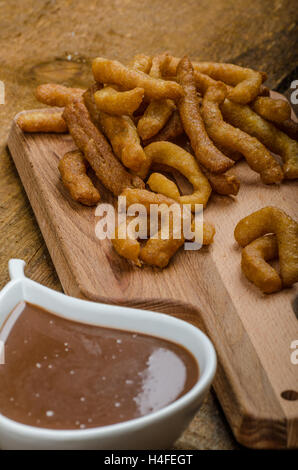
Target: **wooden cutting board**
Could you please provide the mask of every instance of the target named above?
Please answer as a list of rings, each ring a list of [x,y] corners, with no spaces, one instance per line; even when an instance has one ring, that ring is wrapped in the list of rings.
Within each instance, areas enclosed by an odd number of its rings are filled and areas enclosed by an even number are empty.
[[[139,268],[133,267],[114,252],[109,241],[99,241],[95,235],[95,226],[98,220],[94,208],[87,208],[72,201],[62,185],[57,168],[59,158],[75,146],[69,135],[24,134],[13,121],[8,145],[42,232],[62,285],[66,294],[101,302],[148,309],[173,315],[197,325],[207,333],[215,345],[219,362],[214,387],[237,440],[245,446],[257,448],[285,448],[298,447],[298,365],[291,362],[291,343],[298,338],[298,322],[293,310],[293,305],[298,292],[297,286],[272,295],[263,294],[243,277],[240,266],[241,251],[233,237],[234,227],[241,218],[266,205],[276,205],[297,219],[297,182],[289,181],[279,186],[266,186],[260,183],[259,175],[250,170],[245,161],[237,164],[234,171],[241,179],[240,193],[236,198],[213,195],[204,216],[216,225],[216,237],[213,245],[196,252],[179,251],[168,267],[163,271],[148,267]],[[110,202],[110,196],[101,188],[102,202]]]

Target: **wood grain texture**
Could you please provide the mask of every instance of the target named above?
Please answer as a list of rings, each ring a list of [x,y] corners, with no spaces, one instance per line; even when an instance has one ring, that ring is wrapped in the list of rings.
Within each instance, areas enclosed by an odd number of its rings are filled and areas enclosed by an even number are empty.
[[[297,50],[297,6],[295,0],[252,0],[248,2],[244,0],[201,0],[173,0],[166,2],[159,0],[87,0],[21,0],[0,1],[0,43],[1,49],[0,78],[5,84],[6,98],[5,105],[0,105],[0,289],[8,280],[7,262],[12,256],[27,260],[26,273],[34,280],[57,290],[62,290],[61,286],[29,202],[6,145],[12,118],[19,111],[38,107],[34,94],[35,86],[45,82],[54,82],[72,86],[87,87],[90,83],[90,62],[94,56],[100,55],[126,61],[139,51],[153,54],[168,50],[177,56],[186,54],[199,60],[227,61],[264,70],[269,74],[269,86],[275,88],[282,85],[282,92],[290,88],[288,77],[296,78],[295,69],[298,65]],[[217,401],[209,394],[208,400],[199,412],[193,423],[175,445],[184,449],[229,449],[238,447],[231,434]]]
[[[67,294],[96,301],[149,309],[170,314],[191,322],[205,330],[214,342],[219,358],[219,366],[214,386],[237,440],[246,446],[259,448],[268,447],[281,448],[298,447],[298,401],[285,401],[280,395],[285,390],[298,390],[297,367],[290,362],[290,346],[292,341],[298,337],[298,324],[291,305],[298,291],[296,286],[271,296],[262,294],[244,278],[240,268],[240,251],[234,240],[233,231],[236,224],[242,217],[268,204],[276,205],[297,219],[297,183],[292,181],[278,186],[265,186],[260,183],[259,176],[250,170],[245,162],[238,163],[236,170],[242,182],[241,191],[236,199],[214,195],[204,214],[207,219],[215,223],[217,232],[214,245],[196,252],[179,251],[167,269],[163,271],[149,267],[135,268],[115,253],[109,241],[100,241],[95,237],[96,211],[73,202],[62,185],[57,168],[58,161],[67,151],[75,147],[70,135],[23,134],[14,122],[8,144],[24,186],[44,237],[64,290]],[[101,188],[102,202],[110,202],[110,196]]]

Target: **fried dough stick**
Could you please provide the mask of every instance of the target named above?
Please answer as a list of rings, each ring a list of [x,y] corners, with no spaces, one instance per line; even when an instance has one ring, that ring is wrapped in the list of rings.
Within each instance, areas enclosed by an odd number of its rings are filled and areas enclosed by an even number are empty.
[[[283,211],[275,207],[269,206],[261,209],[249,215],[240,221],[235,228],[234,235],[236,240],[240,246],[245,247],[253,241],[262,236],[269,233],[275,233],[277,238],[280,269],[280,273],[283,283],[283,285],[287,287],[298,281],[298,223],[291,218]]]
[[[198,161],[209,170],[214,173],[222,173],[231,167],[235,162],[227,157],[217,149],[210,139],[206,131],[199,109],[198,99],[193,74],[193,69],[191,63],[186,56],[180,62],[177,68],[177,78],[185,93],[183,98],[179,101],[178,106],[180,116],[184,129],[190,140],[193,150]]]
[[[171,140],[183,134],[184,130],[182,124],[178,110],[175,110],[170,118],[163,128],[156,135],[144,142],[144,145],[148,145],[150,143],[160,141],[166,141]]]
[[[211,187],[207,179],[201,171],[194,156],[183,149],[181,147],[169,142],[155,142],[148,145],[144,150],[151,162],[166,165],[177,170],[188,179],[192,185],[194,190],[192,194],[181,196],[176,200],[182,204],[191,204],[193,212],[195,209],[195,204],[202,204],[205,208],[211,193]],[[169,196],[168,184],[167,183],[160,187],[159,192]]]
[[[148,159],[140,143],[140,140],[133,122],[129,116],[113,116],[98,110],[95,102],[94,93],[102,86],[97,83],[85,92],[83,96],[85,104],[89,112],[93,122],[101,129],[110,142],[113,148],[115,154],[122,163],[136,173],[139,177],[144,177],[147,172],[151,162]]]
[[[152,64],[152,60],[151,56],[148,56],[144,54],[137,54],[129,64],[128,66],[135,70],[145,73],[149,73]]]
[[[284,100],[278,99],[273,99],[269,97],[257,97],[251,104],[252,109],[263,118],[275,123],[281,123],[291,118],[291,108],[288,102]]]
[[[118,254],[132,261],[140,267],[141,261],[147,264],[161,268],[166,267],[172,257],[184,243],[185,239],[181,232],[180,228],[175,227],[173,223],[173,214],[171,213],[169,217],[169,239],[161,239],[161,227],[156,238],[150,238],[142,249],[138,241],[132,237],[127,230],[127,238],[123,239],[118,237],[119,231],[117,229],[115,237],[112,243]],[[126,189],[121,195],[126,197],[127,207],[135,203],[143,204],[147,210],[148,215],[150,215],[151,204],[157,205],[164,204],[168,206],[177,205],[177,202],[160,194],[156,194],[146,190],[142,190]],[[207,221],[203,223],[203,245],[208,245],[212,243],[215,232],[214,226]],[[195,226],[193,221],[192,230],[194,231]],[[131,221],[130,217],[127,222]]]
[[[96,58],[92,64],[93,73],[95,80],[101,83],[110,83],[115,84],[126,90],[139,87],[144,89],[146,99],[162,99],[167,98],[175,100],[179,99],[183,95],[183,91],[177,83],[160,79],[155,79],[142,72],[125,66],[119,62],[102,58]]]
[[[72,88],[57,84],[51,83],[43,84],[38,86],[36,90],[36,96],[37,100],[41,102],[50,106],[64,107],[69,104],[75,100],[80,100],[85,90],[78,88]]]
[[[109,144],[99,130],[92,122],[86,106],[80,102],[75,102],[66,106],[63,115],[72,136],[79,149],[80,149],[102,183],[108,189],[115,195],[119,195],[126,187],[143,187],[145,183],[139,178],[134,176],[127,172],[119,161],[114,155]]]
[[[87,168],[85,159],[83,155],[79,150],[77,150],[66,153],[60,161],[58,166],[62,179],[63,184],[68,190],[73,200],[74,200],[88,206],[92,206],[98,203],[100,199],[100,194],[93,184],[92,181],[87,174]]]
[[[223,116],[226,121],[250,135],[256,138],[272,152],[281,156],[284,162],[283,168],[284,174],[286,179],[293,179],[298,178],[298,143],[290,138],[278,129],[271,123],[265,120],[251,109],[249,106],[243,106],[226,99],[221,105],[221,109]]]
[[[135,88],[131,90],[127,91],[119,91],[114,89],[113,87],[107,86],[96,92],[94,96],[95,102],[99,110],[112,115],[122,116],[123,115],[130,115],[137,110],[142,102],[144,94],[144,90],[141,88]]]
[[[228,96],[231,100],[242,104],[246,104],[252,101],[258,96],[262,82],[266,79],[266,74],[247,68],[241,67],[235,64],[208,62],[192,62],[195,71],[205,74],[216,80],[222,81],[228,85],[235,87],[228,90]],[[172,76],[176,76],[176,72],[179,62],[179,58],[172,57],[172,59],[167,68],[166,73]]]
[[[291,119],[289,119],[279,123],[275,123],[276,127],[280,130],[286,134],[292,139],[297,141],[298,139],[298,122],[295,121]]]
[[[152,100],[149,104],[143,115],[138,122],[137,129],[142,140],[147,140],[154,136],[161,130],[168,120],[176,107],[174,101],[169,99],[165,99],[161,100]],[[168,54],[162,54],[152,58],[152,66],[149,75],[153,78],[158,79],[162,79],[162,68],[169,59]]]
[[[38,133],[42,132],[51,133],[66,133],[68,129],[66,124],[63,118],[61,112],[54,112],[50,113],[41,111],[33,111],[31,112],[27,112],[19,115],[17,119],[17,123],[20,128],[25,132],[32,133]]]
[[[243,154],[246,159],[249,166],[255,171],[260,174],[262,181],[267,184],[278,183],[283,179],[283,173],[281,168],[269,151],[255,138],[232,126],[224,121],[219,107],[225,99],[226,93],[226,86],[222,83],[218,82],[217,84],[208,88],[204,96],[203,101],[202,114],[208,134],[215,143],[215,144],[224,145]]]
[[[240,183],[237,177],[233,174],[224,173],[216,175],[212,173],[202,166],[200,166],[201,170],[205,175],[208,179],[212,189],[217,193],[221,195],[237,195],[239,191],[240,187]]]
[[[270,234],[256,239],[246,246],[242,251],[241,267],[246,277],[265,293],[269,294],[281,290],[282,286],[282,282],[280,277],[274,268],[269,264],[266,261],[274,259],[278,257],[278,248],[277,239],[275,234]]]

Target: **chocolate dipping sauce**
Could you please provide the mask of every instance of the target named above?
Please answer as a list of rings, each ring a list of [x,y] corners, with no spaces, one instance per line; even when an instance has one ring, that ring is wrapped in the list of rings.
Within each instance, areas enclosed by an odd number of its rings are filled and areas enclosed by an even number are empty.
[[[0,366],[0,413],[11,419],[28,425],[56,429],[82,429],[119,423],[154,412],[176,400],[192,388],[197,381],[199,373],[197,362],[190,352],[176,344],[156,337],[120,330],[94,326],[67,320],[28,303],[22,303],[12,312],[10,322],[17,317],[5,341],[5,364]],[[0,333],[0,339],[4,339],[4,332],[8,330],[8,321]]]

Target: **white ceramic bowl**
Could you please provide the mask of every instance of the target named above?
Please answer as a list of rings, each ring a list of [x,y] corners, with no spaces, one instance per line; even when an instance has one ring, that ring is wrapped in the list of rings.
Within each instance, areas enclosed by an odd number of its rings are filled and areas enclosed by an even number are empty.
[[[115,449],[165,449],[170,447],[183,431],[198,410],[209,389],[216,370],[216,355],[210,340],[198,329],[185,322],[167,315],[136,309],[114,306],[76,299],[57,292],[43,286],[25,277],[24,272],[25,261],[13,259],[9,261],[9,271],[11,280],[0,293],[0,329],[9,314],[19,301],[27,301],[66,318],[85,323],[119,329],[134,331],[159,337],[175,342],[185,347],[192,353],[198,362],[200,371],[200,378],[190,391],[174,402],[158,411],[142,417],[118,424],[82,430],[53,430],[34,427],[18,423],[0,414],[0,449]]]

